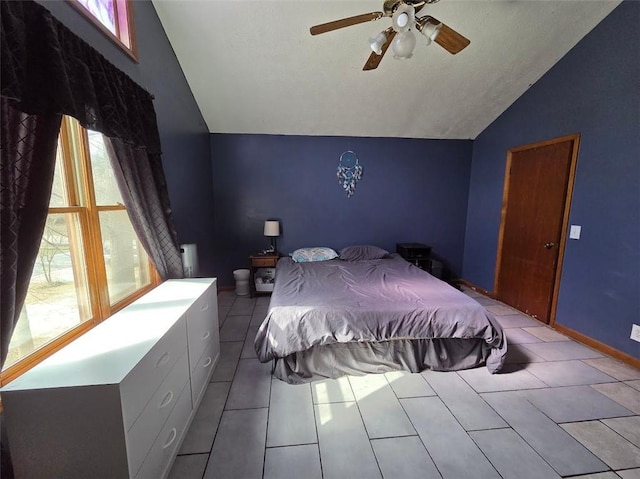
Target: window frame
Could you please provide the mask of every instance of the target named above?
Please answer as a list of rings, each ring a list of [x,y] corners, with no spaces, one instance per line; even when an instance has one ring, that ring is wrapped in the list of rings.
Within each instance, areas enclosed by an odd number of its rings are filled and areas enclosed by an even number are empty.
[[[48,216],[54,214],[77,214],[83,238],[83,257],[88,285],[88,295],[91,317],[75,326],[64,333],[41,346],[0,372],[0,386],[4,386],[93,328],[159,285],[163,280],[149,259],[149,283],[122,299],[111,304],[109,295],[106,268],[103,252],[99,219],[99,211],[126,211],[125,205],[97,205],[95,195],[87,130],[81,127],[75,119],[64,115],[59,136],[63,179],[68,197],[68,206],[49,207]],[[81,157],[77,162],[81,170],[71,174],[71,169],[77,169],[72,156],[75,149]],[[86,191],[87,204],[83,204],[78,189]],[[73,136],[77,134],[77,144],[73,144]],[[74,179],[74,175],[78,175],[79,186]],[[71,254],[81,254],[77,250]]]
[[[89,21],[109,39],[134,61],[138,63],[137,47],[133,18],[133,1],[129,0],[114,0],[114,7],[116,34],[112,32],[97,18],[77,0],[67,0],[67,2],[80,13],[83,17]]]

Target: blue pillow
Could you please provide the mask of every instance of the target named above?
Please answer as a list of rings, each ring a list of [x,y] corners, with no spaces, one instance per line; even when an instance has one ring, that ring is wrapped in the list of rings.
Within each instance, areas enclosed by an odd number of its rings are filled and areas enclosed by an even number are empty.
[[[310,248],[302,248],[298,249],[291,254],[293,261],[301,263],[302,262],[307,262],[324,261],[333,259],[338,257],[338,255],[333,249],[326,247],[314,247]]]

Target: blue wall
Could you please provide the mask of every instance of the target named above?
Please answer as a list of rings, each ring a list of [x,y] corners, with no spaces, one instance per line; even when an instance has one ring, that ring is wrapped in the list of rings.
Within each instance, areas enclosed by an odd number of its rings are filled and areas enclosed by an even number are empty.
[[[435,254],[444,259],[453,276],[459,276],[461,270],[472,142],[463,140],[450,141],[438,140],[214,134],[211,138],[214,189],[215,221],[216,273],[222,285],[233,285],[232,270],[247,267],[249,255],[267,247],[269,243],[262,230],[265,218],[281,220],[282,235],[278,240],[278,250],[286,255],[299,247],[327,246],[339,249],[350,244],[373,244],[394,252],[396,242],[423,242],[431,245]],[[336,173],[340,155],[347,150],[355,151],[364,169],[363,176],[351,198],[347,198],[337,180]]]
[[[512,147],[574,133],[581,133],[580,146],[570,218],[570,224],[582,225],[581,240],[567,240],[560,288],[556,322],[634,356],[640,357],[640,344],[629,339],[632,324],[640,322],[640,27],[640,3],[628,1],[620,5],[474,141],[464,257],[463,277],[476,285],[491,291],[493,287],[506,152]]]
[[[151,1],[132,1],[138,57],[137,64],[67,2],[55,0],[39,2],[64,24],[140,85],[155,96],[154,102],[163,153],[163,161],[179,243],[198,243],[201,271],[203,275],[212,275],[213,198],[208,130]]]

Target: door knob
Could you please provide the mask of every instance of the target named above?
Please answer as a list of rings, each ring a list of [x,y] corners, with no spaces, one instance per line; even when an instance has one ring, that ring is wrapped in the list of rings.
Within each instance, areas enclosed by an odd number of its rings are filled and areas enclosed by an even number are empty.
[[[551,249],[554,245],[554,243],[552,242],[547,242],[549,243],[545,243],[544,246],[547,249]]]

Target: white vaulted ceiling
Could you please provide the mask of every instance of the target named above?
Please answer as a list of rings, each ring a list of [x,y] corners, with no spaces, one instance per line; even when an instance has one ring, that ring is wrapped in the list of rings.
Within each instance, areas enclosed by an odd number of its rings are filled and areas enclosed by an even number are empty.
[[[312,25],[382,9],[382,1],[268,1],[205,1],[153,0],[154,5],[210,131],[214,133],[242,133],[467,139],[473,139],[506,109],[619,4],[618,0],[591,1],[569,0],[444,0],[424,7],[420,13],[435,17],[471,40],[471,45],[455,56],[435,44],[427,47],[421,34],[412,59],[394,60],[390,49],[376,71],[361,71],[369,54],[368,39],[392,24],[389,17],[312,37],[308,30]]]

